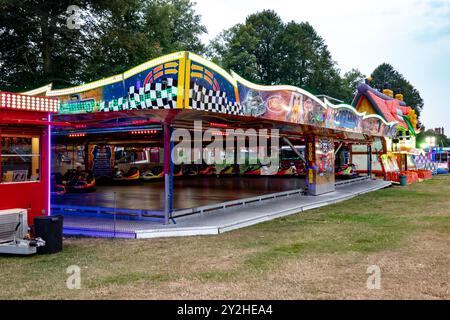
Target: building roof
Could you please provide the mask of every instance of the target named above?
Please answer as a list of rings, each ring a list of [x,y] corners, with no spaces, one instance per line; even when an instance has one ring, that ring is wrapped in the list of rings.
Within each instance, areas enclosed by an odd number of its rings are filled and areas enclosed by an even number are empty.
[[[366,84],[362,84],[358,86],[358,92],[354,100],[353,105],[357,110],[363,98],[367,98],[370,103],[378,115],[382,116],[387,122],[392,122],[396,121],[401,126],[407,129],[409,128],[408,124],[404,120],[403,116],[407,116],[411,108],[407,106],[404,101],[397,100],[382,93]]]

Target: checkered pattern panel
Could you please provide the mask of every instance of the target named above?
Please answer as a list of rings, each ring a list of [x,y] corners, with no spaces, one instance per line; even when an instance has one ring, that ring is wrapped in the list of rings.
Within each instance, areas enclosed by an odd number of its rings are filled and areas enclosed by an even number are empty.
[[[414,161],[417,169],[421,169],[435,171],[437,170],[437,168],[436,164],[430,161],[427,157],[427,156],[422,155],[418,155],[414,157]]]
[[[425,169],[426,163],[428,162],[426,157],[422,155],[416,155],[418,156],[414,156],[414,161],[417,169]]]
[[[228,102],[228,103],[225,107],[225,112],[223,113],[234,115],[244,115],[244,113],[243,109],[239,103],[232,102]]]
[[[211,90],[199,85],[196,83],[191,83],[191,88],[189,92],[189,104],[192,109],[201,110],[212,112],[229,114],[238,115],[243,115],[243,111],[241,107],[237,102],[229,101],[226,92],[218,91]]]
[[[121,98],[112,100],[108,102],[102,102],[100,105],[100,111],[105,112],[127,110],[134,110],[138,109],[142,110],[149,109],[172,109],[176,108],[178,91],[177,80],[171,78],[167,78],[161,83],[148,83],[145,87],[137,88],[133,86],[129,87],[128,96]]]

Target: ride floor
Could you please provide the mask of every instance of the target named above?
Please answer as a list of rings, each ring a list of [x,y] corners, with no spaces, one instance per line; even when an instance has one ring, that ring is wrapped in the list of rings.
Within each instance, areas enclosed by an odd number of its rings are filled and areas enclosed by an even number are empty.
[[[305,179],[297,177],[193,177],[182,179],[174,179],[174,186],[173,205],[174,209],[183,209],[201,206],[273,193],[305,188]],[[52,203],[58,205],[90,206],[103,207],[115,207],[125,209],[163,210],[164,206],[164,181],[150,181],[124,185],[98,185],[95,192],[88,193],[68,194],[52,197]]]

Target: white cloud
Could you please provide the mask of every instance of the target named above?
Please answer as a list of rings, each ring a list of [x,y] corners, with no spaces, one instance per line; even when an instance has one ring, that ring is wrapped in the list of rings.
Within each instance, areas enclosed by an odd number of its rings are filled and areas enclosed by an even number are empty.
[[[433,0],[377,0],[365,1],[359,0],[337,1],[315,0],[316,1],[275,0],[196,0],[197,4],[196,11],[202,15],[202,20],[209,30],[209,34],[202,39],[207,42],[223,30],[244,21],[248,15],[266,9],[274,9],[285,22],[292,20],[299,22],[308,20],[325,40],[334,58],[343,72],[356,68],[360,69],[363,73],[368,74],[378,65],[383,62],[390,63],[409,80],[421,93],[425,101],[425,108],[422,119],[428,127],[444,126],[450,135],[450,113],[443,109],[448,109],[445,96],[450,88],[449,74],[450,68],[450,0],[439,1]]]

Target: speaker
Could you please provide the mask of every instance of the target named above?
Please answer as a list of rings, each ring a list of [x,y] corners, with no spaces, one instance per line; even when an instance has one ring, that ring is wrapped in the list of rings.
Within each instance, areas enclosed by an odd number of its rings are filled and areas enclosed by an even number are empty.
[[[51,254],[59,252],[63,250],[63,216],[59,215],[53,216],[43,216],[34,218],[34,227],[35,237],[40,237],[46,242],[46,246],[38,247],[37,250],[37,254]]]

